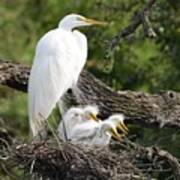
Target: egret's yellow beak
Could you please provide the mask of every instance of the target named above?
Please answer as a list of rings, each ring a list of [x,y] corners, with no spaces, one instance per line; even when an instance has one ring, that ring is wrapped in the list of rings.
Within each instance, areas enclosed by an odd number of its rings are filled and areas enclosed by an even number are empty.
[[[96,114],[92,114],[91,112],[89,119],[92,120],[99,122],[99,119],[98,119]]]
[[[110,132],[113,138],[117,140],[121,140],[121,138],[116,128],[112,128],[111,127]]]
[[[122,122],[121,123],[117,125],[117,129],[120,131],[121,131],[125,134],[127,134],[129,130],[128,129],[126,125]]]
[[[83,18],[83,21],[91,25],[97,25],[104,26],[108,24],[105,22],[99,21],[92,19],[85,18],[84,20]]]

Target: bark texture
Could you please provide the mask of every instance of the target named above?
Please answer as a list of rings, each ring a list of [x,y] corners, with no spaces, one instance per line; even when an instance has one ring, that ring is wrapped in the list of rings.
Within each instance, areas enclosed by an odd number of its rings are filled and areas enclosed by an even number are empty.
[[[70,106],[77,104],[84,105],[89,104],[93,105],[94,104],[98,106],[100,110],[99,116],[103,119],[108,117],[109,115],[117,113],[122,113],[125,115],[127,123],[132,123],[139,124],[143,126],[167,127],[180,128],[180,93],[172,91],[163,91],[156,94],[151,94],[142,92],[124,91],[115,91],[93,76],[93,75],[86,71],[83,71],[79,79],[77,87],[71,91],[66,94],[64,99],[67,105]],[[30,67],[26,65],[21,64],[17,64],[0,60],[0,84],[25,92],[27,91],[28,77],[29,77]]]

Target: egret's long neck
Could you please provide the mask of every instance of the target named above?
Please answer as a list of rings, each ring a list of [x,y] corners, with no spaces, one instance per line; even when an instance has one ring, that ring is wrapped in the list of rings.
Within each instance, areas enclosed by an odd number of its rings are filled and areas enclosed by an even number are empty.
[[[58,24],[58,28],[68,31],[74,31],[72,30],[76,27],[74,25],[69,23],[69,22],[64,21],[60,21],[59,26]]]

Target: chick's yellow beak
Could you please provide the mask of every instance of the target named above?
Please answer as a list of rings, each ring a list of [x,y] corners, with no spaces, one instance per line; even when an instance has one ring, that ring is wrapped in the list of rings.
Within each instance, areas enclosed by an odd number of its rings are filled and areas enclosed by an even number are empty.
[[[96,25],[103,26],[107,25],[107,23],[102,21],[98,21],[93,19],[86,18],[84,19],[83,20],[83,21],[91,25]]]
[[[93,120],[99,122],[99,118],[98,120],[97,115],[93,114],[90,114],[90,118],[88,119]]]
[[[118,140],[122,139],[121,138],[118,132],[117,133],[117,129],[113,128],[111,128],[110,131],[111,134],[114,139]]]
[[[121,131],[125,134],[127,134],[129,130],[128,129],[126,125],[122,122],[121,123],[117,125],[117,129],[120,131]]]

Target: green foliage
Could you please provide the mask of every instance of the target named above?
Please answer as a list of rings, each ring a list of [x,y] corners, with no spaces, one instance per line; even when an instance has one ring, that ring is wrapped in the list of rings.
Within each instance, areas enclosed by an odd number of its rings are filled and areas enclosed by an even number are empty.
[[[86,16],[109,22],[108,26],[103,28],[95,27],[82,28],[81,30],[86,33],[89,41],[89,59],[86,67],[98,77],[116,89],[125,89],[155,92],[164,89],[180,90],[180,19],[179,12],[180,6],[178,1],[167,1],[159,0],[154,9],[150,19],[157,35],[157,39],[147,39],[144,35],[142,28],[140,27],[133,36],[121,42],[114,53],[109,59],[104,59],[108,46],[104,41],[109,40],[121,30],[129,24],[134,13],[142,7],[146,1],[144,0],[101,0],[90,0],[88,1],[82,0],[17,0],[0,0],[0,58],[9,59],[23,63],[30,64],[32,63],[36,44],[40,37],[49,30],[55,28],[62,17],[69,13],[79,13]],[[24,94],[5,88],[1,87],[0,92],[0,116],[10,121],[12,119],[17,122],[9,122],[15,127],[19,129],[14,129],[15,133],[23,136],[28,135],[27,98]],[[155,139],[159,133],[145,130],[143,141]]]

